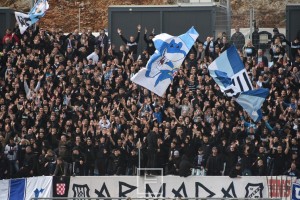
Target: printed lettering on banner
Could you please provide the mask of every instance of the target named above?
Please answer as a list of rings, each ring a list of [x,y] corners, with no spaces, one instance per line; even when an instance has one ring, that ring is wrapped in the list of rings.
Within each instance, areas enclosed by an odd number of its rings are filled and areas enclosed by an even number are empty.
[[[162,198],[166,197],[170,198],[177,197],[188,197],[205,198],[209,197],[216,198],[246,198],[244,197],[253,198],[257,197],[262,198],[268,197],[268,188],[264,186],[267,185],[267,177],[244,177],[241,179],[233,179],[229,177],[213,177],[191,176],[186,178],[175,176],[164,176],[163,183],[153,184],[149,182],[149,177],[144,178],[143,176],[139,176],[139,179],[137,183],[136,177],[129,176],[107,177],[102,177],[99,179],[96,177],[84,177],[71,177],[68,193],[68,197],[90,197],[94,198],[103,197],[121,197],[142,198],[153,197]],[[138,186],[144,186],[144,191],[138,189]],[[157,181],[159,177],[156,177],[150,180]]]
[[[291,194],[291,186],[292,184],[296,178],[285,176],[278,176],[276,177],[268,177],[268,181],[269,195],[270,198],[289,198]]]

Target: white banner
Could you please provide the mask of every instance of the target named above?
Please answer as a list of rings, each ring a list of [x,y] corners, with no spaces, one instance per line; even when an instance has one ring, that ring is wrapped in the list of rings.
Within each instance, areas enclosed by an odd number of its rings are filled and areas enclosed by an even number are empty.
[[[32,25],[32,23],[28,14],[23,13],[19,12],[15,12],[15,16],[16,20],[17,21],[19,26],[20,32],[22,35],[25,32],[28,27]]]
[[[0,199],[3,200],[7,200],[9,195],[9,180],[0,180]]]
[[[52,176],[43,176],[41,177],[35,177],[27,178],[26,196],[25,200],[31,200],[32,198],[36,198],[40,197],[41,198],[45,198],[52,197]]]
[[[246,177],[238,178],[220,177],[198,176],[191,176],[186,178],[174,176],[167,176],[163,177],[159,176],[135,176],[137,177],[129,176],[119,176],[107,177],[71,177],[68,197],[149,197],[164,197],[168,198],[179,197],[199,197],[203,198],[207,197],[220,198],[267,198],[268,196],[267,177]]]

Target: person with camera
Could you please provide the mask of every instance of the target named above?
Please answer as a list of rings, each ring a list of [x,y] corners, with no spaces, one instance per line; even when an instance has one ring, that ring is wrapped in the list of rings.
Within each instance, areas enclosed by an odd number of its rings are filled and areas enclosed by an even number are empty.
[[[17,157],[18,146],[17,145],[14,141],[14,138],[10,138],[9,141],[9,142],[5,147],[4,153],[8,159],[9,161],[9,174],[11,178],[19,169]]]

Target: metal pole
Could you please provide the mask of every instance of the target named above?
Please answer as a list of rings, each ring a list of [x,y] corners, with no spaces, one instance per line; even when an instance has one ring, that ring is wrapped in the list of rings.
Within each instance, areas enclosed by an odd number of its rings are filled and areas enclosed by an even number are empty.
[[[125,200],[129,198],[130,197],[54,197],[50,198],[40,197],[33,197],[35,198],[30,198],[30,200],[37,200],[35,199],[44,200],[75,200],[73,199],[80,200],[100,200],[104,199],[111,200],[119,200],[123,199]],[[187,197],[189,198],[183,197],[179,198],[173,197],[132,197],[131,200],[143,200],[147,199],[152,200],[162,200],[169,199],[174,200],[172,199],[189,200],[197,200],[202,199],[213,200],[226,199],[224,198],[216,198],[210,197],[212,198],[202,197]],[[258,200],[281,200],[281,198],[255,198]],[[229,198],[227,199],[234,200],[247,199],[249,198]]]
[[[227,31],[230,38],[231,35],[231,7],[230,0],[227,0],[227,28],[228,30]]]
[[[253,25],[253,8],[251,8],[250,11],[250,30],[249,37],[252,42],[252,37],[253,27],[252,23]]]
[[[138,161],[138,165],[140,169],[141,167],[141,145],[138,149],[138,155],[139,153]],[[139,142],[140,144],[140,140],[139,138]]]
[[[81,13],[81,9],[79,5],[79,10],[78,23],[78,29],[80,33],[80,19],[81,21],[80,17]]]

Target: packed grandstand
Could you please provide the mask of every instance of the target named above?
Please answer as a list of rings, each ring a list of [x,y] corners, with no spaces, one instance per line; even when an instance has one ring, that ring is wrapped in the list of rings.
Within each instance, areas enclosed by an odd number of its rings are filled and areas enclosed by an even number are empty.
[[[17,26],[14,30],[7,29],[1,45],[0,68],[0,179],[40,176],[75,176],[136,175],[138,168],[154,168],[163,169],[163,175],[193,176],[271,176],[286,175],[296,177],[300,177],[299,148],[300,130],[299,126],[300,108],[299,96],[300,92],[300,47],[299,36],[288,41],[275,27],[271,44],[268,49],[259,49],[255,35],[252,40],[247,41],[238,28],[232,37],[220,32],[217,38],[207,37],[206,41],[196,40],[163,97],[158,96],[129,80],[146,64],[155,50],[153,39],[155,35],[140,25],[132,32],[134,36],[124,36],[119,28],[114,34],[119,34],[125,44],[117,47],[111,43],[102,28],[96,38],[91,29],[75,30],[71,33],[65,34],[59,29],[46,30],[36,25],[21,35]],[[255,124],[246,112],[233,99],[225,96],[209,74],[208,65],[233,44],[235,45],[252,82],[253,88],[268,88],[270,92],[261,109],[263,118]],[[145,48],[141,54],[137,51],[139,43],[138,37],[144,37]],[[151,170],[144,172],[155,175],[160,172]]]

